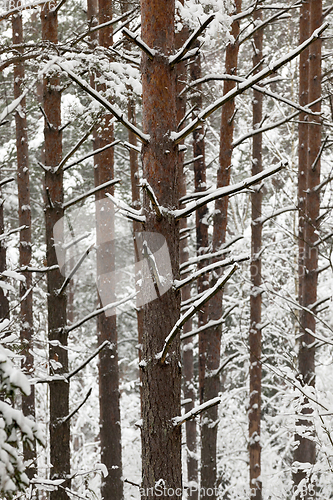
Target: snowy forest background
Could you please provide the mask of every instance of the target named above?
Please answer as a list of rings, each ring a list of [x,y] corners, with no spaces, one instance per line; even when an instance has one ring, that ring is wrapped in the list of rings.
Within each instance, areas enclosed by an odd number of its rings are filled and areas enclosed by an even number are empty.
[[[69,226],[80,213],[88,227],[94,219],[95,194],[74,200],[94,188],[94,142],[106,110],[67,76],[66,67],[89,83],[140,126],[142,119],[141,103],[140,48],[124,35],[123,27],[140,34],[140,6],[133,0],[107,1],[112,7],[114,19],[112,49],[101,45],[91,28],[102,21],[87,19],[86,1],[68,0],[58,3],[58,43],[48,42],[41,29],[40,14],[44,4],[29,9],[14,2],[1,4],[0,44],[1,92],[0,115],[0,185],[1,189],[0,230],[1,301],[0,346],[0,489],[3,498],[49,498],[50,492],[72,498],[103,499],[100,489],[107,471],[100,454],[98,345],[96,315],[87,316],[100,307],[96,285],[96,253],[91,251],[67,286],[68,374],[85,365],[69,379],[71,485],[64,490],[53,476],[49,453],[49,385],[62,366],[57,357],[50,357],[49,347],[58,343],[48,337],[46,236],[44,207],[48,200],[44,178],[48,168],[45,158],[43,77],[58,78],[61,94],[62,157],[64,204],[76,200],[65,212]],[[260,290],[254,289],[250,274],[251,240],[251,196],[258,187],[247,187],[229,197],[225,249],[226,257],[239,262],[239,267],[224,287],[217,439],[216,451],[218,499],[250,499],[249,376],[250,295],[261,295],[261,321],[257,328],[262,334],[261,373],[261,463],[262,499],[313,498],[294,493],[293,471],[295,435],[300,409],[307,404],[313,425],[308,436],[316,445],[316,460],[305,467],[320,500],[333,498],[333,444],[331,430],[333,422],[332,317],[332,141],[333,112],[332,89],[332,28],[330,23],[322,34],[322,93],[320,126],[322,141],[320,151],[320,217],[317,230],[318,268],[317,303],[310,308],[316,319],[315,341],[315,384],[302,385],[298,367],[300,330],[299,279],[299,126],[301,109],[299,103],[299,56],[287,62],[261,82],[263,93],[261,129],[263,170],[280,164],[285,167],[259,184],[262,195],[262,234]],[[234,22],[239,22],[237,75],[246,79],[257,72],[253,62],[256,34],[263,33],[262,67],[267,67],[299,46],[299,25],[302,2],[261,0],[234,3],[228,0],[187,0],[176,3],[176,32],[187,27],[189,35],[214,13],[215,17],[198,37],[200,49],[185,61],[186,111],[184,123],[191,120],[199,105],[204,109],[223,95],[226,49],[236,41],[230,34]],[[124,498],[140,499],[141,469],[139,340],[135,304],[117,308],[117,323],[123,490]],[[230,184],[236,184],[253,175],[253,91],[251,87],[235,97]],[[26,115],[29,161],[31,223],[31,260],[24,268],[19,250],[22,227],[19,211],[16,115]],[[121,181],[114,186],[114,197],[132,207],[130,153],[138,163],[139,178],[143,179],[138,142],[131,148],[126,127],[114,120],[114,132],[114,179]],[[220,138],[221,113],[221,108],[205,119],[202,132],[207,180],[200,188],[214,189],[224,140]],[[116,219],[117,237],[121,244],[116,254],[117,266],[124,267],[133,259],[132,224],[118,213]],[[182,353],[193,352],[195,406],[199,404],[199,354],[198,316],[192,316],[192,336],[182,340]],[[193,134],[185,138],[184,168],[187,193],[195,192]],[[189,484],[187,472],[189,454],[200,462],[199,426],[204,418],[205,412],[196,417],[197,450],[188,451],[184,423],[182,427],[183,486]],[[189,216],[184,232],[189,259],[193,259],[192,274],[197,270],[196,215]],[[27,298],[24,282],[29,274],[34,322],[28,338],[26,320],[19,305]],[[21,370],[32,383],[35,415],[28,421],[22,419],[22,405],[30,387]],[[210,202],[203,223],[208,229],[209,253],[212,249],[215,204]],[[13,15],[22,14],[24,42],[13,41]],[[20,84],[24,100],[14,95],[15,67],[24,66],[24,76]],[[200,58],[202,83],[191,87],[191,65]],[[30,457],[24,449],[28,476],[23,475],[23,439],[37,447]],[[332,22],[331,4],[323,1],[323,22]],[[129,292],[132,276],[120,288],[119,300]],[[190,288],[194,297],[199,285],[194,278]],[[78,257],[86,247],[77,248]]]

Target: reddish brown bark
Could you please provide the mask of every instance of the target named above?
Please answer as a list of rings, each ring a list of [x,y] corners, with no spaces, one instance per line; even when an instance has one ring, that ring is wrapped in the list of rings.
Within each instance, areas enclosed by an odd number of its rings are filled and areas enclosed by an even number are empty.
[[[152,488],[150,498],[158,500],[158,491],[154,490],[155,483],[163,479],[165,488],[171,488],[169,500],[178,500],[181,489],[181,428],[172,426],[172,418],[180,414],[181,373],[180,362],[180,338],[174,340],[168,353],[167,362],[163,365],[156,355],[162,351],[165,339],[179,317],[180,305],[180,293],[172,287],[158,299],[144,305],[144,327],[142,356],[147,365],[142,368],[142,488],[142,498],[146,498],[147,488]],[[176,91],[175,72],[169,65],[168,56],[174,52],[174,16],[175,6],[174,1],[164,2],[157,0],[141,0],[142,38],[147,45],[157,51],[151,61],[145,53],[142,58],[143,126],[144,132],[150,135],[149,143],[143,146],[142,154],[143,164],[143,175],[151,185],[160,204],[164,207],[171,209],[177,206],[179,195],[178,148],[170,138],[170,132],[176,130]],[[176,279],[179,274],[179,227],[174,218],[163,214],[160,218],[151,207],[148,196],[144,195],[144,209],[146,217],[145,231],[157,232],[165,237],[168,247],[173,275]]]
[[[214,495],[208,497],[209,488],[214,488],[217,482],[216,444],[218,425],[218,406],[213,406],[205,414],[201,431],[201,487],[205,488],[208,496],[203,496],[201,500],[216,499],[215,488]],[[217,188],[228,185],[230,180],[233,132],[234,126],[233,118],[235,110],[235,104],[233,100],[228,102],[223,106],[222,111],[220,137],[220,147],[219,166],[217,174]],[[218,369],[220,362],[221,334],[222,329],[221,326],[206,330],[206,357],[203,402],[218,396],[221,387],[219,375],[214,375],[214,371]],[[215,201],[213,237],[213,251],[218,251],[225,242],[227,225],[228,197]],[[230,44],[226,48],[225,71],[230,74],[236,74],[238,57],[238,42]],[[209,304],[209,319],[214,320],[219,319],[222,315],[222,290],[212,297]],[[236,20],[232,26],[232,34],[236,41],[239,31],[239,24]],[[223,91],[224,95],[235,86],[234,82],[225,81]],[[237,13],[241,11],[241,0],[236,0],[235,5]]]
[[[2,319],[9,318],[9,301],[4,291],[0,286],[0,318]],[[3,239],[0,243],[0,273],[6,270],[6,245]],[[4,215],[4,200],[2,197],[2,190],[0,187],[0,234],[3,234],[5,232]]]
[[[318,251],[314,245],[318,238],[320,206],[320,190],[313,189],[320,183],[320,158],[317,159],[321,145],[321,134],[320,117],[312,117],[308,127],[308,154],[306,174],[306,185],[307,193],[306,197],[305,216],[304,273],[302,291],[302,305],[309,307],[317,301],[317,283]],[[315,383],[315,349],[314,345],[315,339],[311,332],[315,333],[316,325],[315,317],[304,310],[301,315],[301,332],[298,361],[299,365],[299,377],[302,384],[314,387]],[[321,40],[317,39],[309,48],[309,103],[321,97]],[[301,463],[315,464],[316,454],[315,441],[306,437],[296,436],[299,444],[294,456],[295,460]],[[308,5],[310,17],[310,32],[312,32],[322,24],[322,1],[309,0]],[[307,499],[313,497],[313,486],[309,487],[312,478],[304,474],[301,465],[294,477],[295,486],[299,484],[302,479],[306,478],[307,491],[302,491],[297,498],[303,498]],[[308,433],[312,433],[312,421],[304,418],[299,421],[301,425],[310,427]],[[312,414],[312,410],[308,407],[305,399],[302,415]],[[313,111],[320,112],[321,104],[319,103],[312,107]],[[301,12],[305,12],[305,6]]]
[[[262,205],[262,190],[254,190],[251,195],[251,265],[250,269],[251,275],[250,316],[249,344],[250,354],[250,396],[248,417],[249,421],[249,435],[250,483],[251,499],[262,500],[262,483],[259,478],[261,474],[261,450],[260,435],[261,413],[261,374],[262,370],[261,363],[261,313],[262,303],[260,286],[262,281],[261,276],[261,259],[259,255],[262,245],[262,224],[256,220],[261,217]],[[252,156],[252,176],[262,172],[262,135],[258,134],[253,137]],[[260,125],[262,118],[263,95],[259,92],[253,91],[253,130]],[[253,38],[255,53],[253,57],[253,67],[257,66],[262,59],[263,31],[262,29],[255,33]],[[255,21],[262,21],[262,11],[255,11],[253,17]],[[261,71],[260,65],[255,72]]]
[[[29,266],[31,258],[31,217],[30,194],[28,143],[26,111],[26,103],[24,98],[20,104],[19,110],[15,113],[16,133],[17,165],[18,192],[19,212],[19,226],[24,226],[27,228],[20,232],[20,240],[19,255],[20,267]],[[32,287],[32,275],[28,272],[23,273],[26,282],[20,282],[20,295],[21,299],[20,320],[20,336],[22,344],[22,355],[23,357],[21,365],[23,370],[28,376],[32,374],[34,366],[34,360],[32,352],[33,319],[32,298],[32,289],[25,298],[26,293]],[[22,13],[18,13],[12,17],[13,44],[18,45],[23,45],[23,34]],[[18,63],[14,68],[14,99],[19,98],[23,91],[24,73],[24,67],[23,63]],[[34,386],[31,386],[31,395],[22,397],[22,410],[25,416],[35,417],[35,395]],[[36,458],[36,450],[26,446],[24,448],[24,456],[25,460],[34,461]],[[31,479],[35,471],[35,465],[26,470]]]
[[[97,319],[98,341],[100,345],[107,339],[110,343],[110,347],[101,351],[99,355],[99,384],[101,461],[107,466],[108,476],[103,478],[101,490],[103,499],[110,499],[121,500],[123,496],[120,404],[117,332],[116,314],[107,317],[103,312]],[[113,272],[115,268],[114,218],[112,213],[101,211],[97,208],[96,212],[97,222],[97,272],[98,276]],[[107,181],[114,178],[114,152],[112,147],[95,156],[95,187]],[[114,128],[111,122],[112,117],[108,114],[104,118],[95,136],[94,147],[98,149],[112,142],[114,138]],[[104,23],[112,19],[112,2],[108,0],[99,0],[99,24]],[[99,44],[104,47],[109,47],[112,43],[112,26],[99,30]],[[96,200],[106,200],[105,192],[114,193],[113,187],[108,189],[100,191],[96,194]],[[110,282],[109,287],[109,302],[115,301],[114,283]],[[98,89],[105,90],[105,86]],[[105,235],[109,235],[106,239]]]
[[[64,423],[63,418],[69,414],[69,386],[67,382],[58,381],[50,383],[50,445],[51,479],[68,477],[70,473],[70,425],[68,420]],[[43,83],[43,105],[46,118],[44,128],[45,152],[45,164],[49,167],[55,167],[61,162],[62,152],[61,116],[61,95],[59,89],[60,80],[56,74],[49,77],[45,77]],[[45,175],[45,189],[46,257],[48,266],[52,266],[57,264],[53,233],[53,226],[64,216],[63,203],[63,173],[61,169],[55,173],[48,169]],[[48,336],[50,341],[58,341],[61,346],[67,346],[66,319],[66,293],[57,294],[63,282],[63,278],[59,270],[55,270],[47,274],[48,304]],[[58,28],[57,13],[50,10],[49,4],[45,4],[41,11],[42,39],[57,44],[58,41]],[[62,347],[55,346],[49,343],[50,374],[60,374],[68,372],[68,351]],[[50,493],[51,500],[68,500],[68,494],[61,489]],[[62,485],[70,487],[70,479]]]

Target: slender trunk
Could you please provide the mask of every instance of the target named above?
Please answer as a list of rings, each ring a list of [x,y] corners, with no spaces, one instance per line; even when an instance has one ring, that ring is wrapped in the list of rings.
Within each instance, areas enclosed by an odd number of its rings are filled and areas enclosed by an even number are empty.
[[[198,464],[196,452],[197,452],[197,425],[195,419],[186,421],[186,450],[187,472],[187,483],[192,486],[191,494],[191,500],[197,500],[198,496]],[[189,411],[194,407],[196,398],[195,389],[194,373],[193,339],[188,339],[182,342],[183,389],[184,399],[188,401],[185,405],[185,412]],[[186,93],[180,94],[185,86],[187,79],[187,71],[185,63],[184,62],[177,64],[177,99],[176,103],[177,107],[177,124],[180,124],[185,115],[186,107]],[[181,232],[180,249],[180,264],[185,263],[189,257],[189,252],[188,248],[189,240],[186,233],[187,227],[187,219],[185,218],[180,221],[179,227]],[[186,196],[186,176],[183,165],[184,159],[184,154],[179,154],[179,171],[181,176],[180,183],[180,197]],[[185,24],[181,31],[176,34],[176,49],[180,48],[189,36],[189,29]],[[181,296],[183,302],[191,298],[191,285],[182,287]],[[192,327],[192,320],[188,320],[185,324],[183,328],[184,333],[191,331]]]
[[[70,422],[62,419],[69,414],[69,383],[60,381],[50,383],[50,461],[52,465],[51,474],[52,479],[69,477],[70,472]],[[60,374],[68,372],[68,351],[62,347],[67,347],[66,318],[66,293],[57,294],[63,282],[63,278],[59,270],[55,270],[47,274],[48,304],[48,325],[50,374]],[[44,128],[45,150],[45,164],[49,167],[55,167],[61,162],[62,152],[61,116],[61,94],[59,90],[60,80],[56,74],[50,77],[46,76],[43,82],[43,105],[46,118]],[[47,170],[45,176],[45,204],[47,266],[52,266],[57,264],[53,233],[53,226],[64,216],[63,203],[63,173],[61,169],[54,174],[51,170]],[[57,45],[58,39],[58,28],[57,13],[51,10],[48,4],[44,4],[41,13],[42,35],[44,41],[49,41]],[[68,494],[62,489],[50,493],[51,500],[68,500]],[[70,487],[70,479],[62,485]],[[58,341],[60,346],[55,346],[52,341]]]
[[[262,500],[261,463],[260,425],[261,421],[261,370],[261,313],[262,303],[260,287],[261,283],[261,261],[260,252],[262,244],[262,224],[256,220],[261,217],[262,203],[262,191],[255,189],[251,195],[251,264],[250,271],[251,275],[250,314],[249,346],[250,352],[250,397],[248,418],[249,424],[250,491],[251,497],[256,500]],[[253,137],[252,156],[252,176],[262,172],[262,135],[258,134]],[[253,129],[260,126],[262,118],[263,97],[262,93],[253,91]],[[262,59],[263,29],[256,31],[254,38],[254,48],[253,67],[258,65]],[[262,20],[262,11],[255,11],[253,16],[254,22]],[[260,66],[258,66],[256,72],[260,71]]]
[[[31,217],[30,194],[28,143],[26,111],[26,103],[24,98],[15,114],[16,132],[17,166],[19,214],[19,226],[24,226],[27,228],[20,232],[20,240],[19,255],[20,267],[29,266],[31,259]],[[34,367],[34,360],[32,352],[33,319],[32,298],[32,291],[26,295],[27,291],[32,287],[32,275],[28,272],[23,273],[26,282],[20,282],[20,296],[21,300],[20,321],[20,336],[22,344],[22,353],[23,357],[21,366],[23,370],[28,376],[32,374]],[[14,66],[14,99],[19,98],[23,91],[24,71],[24,64],[21,62]],[[20,12],[12,17],[13,43],[17,45],[23,45],[23,32],[22,15]],[[22,397],[22,410],[25,415],[34,418],[35,414],[35,395],[34,386],[31,386],[31,395]],[[32,449],[28,446],[24,446],[24,460],[35,462],[36,459],[36,450]],[[35,465],[27,469],[28,476],[32,478],[35,472]]]
[[[208,488],[214,488],[217,484],[216,444],[218,427],[218,407],[214,406],[205,413],[204,425],[202,426],[201,437],[202,448],[201,453],[201,487],[205,488],[205,493],[209,492]],[[230,181],[232,146],[234,123],[235,103],[232,99],[224,105],[222,109],[220,140],[219,168],[217,174],[217,188],[228,185]],[[204,401],[217,397],[221,388],[219,375],[213,375],[214,371],[218,369],[220,362],[221,336],[222,327],[219,326],[206,331],[207,344],[206,353],[204,388]],[[219,250],[226,240],[228,197],[215,201],[213,237],[213,251]],[[225,71],[230,74],[236,74],[237,70],[238,50],[239,46],[237,42],[226,47]],[[209,309],[209,319],[216,320],[222,316],[222,300],[223,294],[221,290],[210,300]],[[232,34],[236,41],[239,31],[239,24],[236,20],[232,26]],[[223,91],[224,95],[235,86],[234,82],[225,81]],[[216,488],[213,496],[201,495],[201,500],[216,500]],[[235,0],[236,13],[241,11],[241,0]]]
[[[320,117],[311,117],[311,121],[308,126],[308,154],[306,183],[305,232],[304,259],[305,272],[303,280],[302,295],[303,306],[308,307],[317,301],[317,286],[318,276],[317,272],[318,262],[318,254],[317,249],[314,245],[318,238],[320,206],[320,190],[313,189],[320,183],[320,161],[318,157],[321,145],[321,134]],[[311,332],[315,333],[316,324],[315,317],[303,310],[301,321],[301,332],[299,352],[299,373],[302,384],[313,387],[315,386],[315,349],[314,345],[315,339]],[[303,472],[302,463],[315,464],[316,452],[315,441],[310,437],[314,433],[312,422],[304,417],[298,422],[308,428],[307,433],[310,439],[305,436],[297,436],[299,445],[294,458],[301,463],[294,477],[296,486],[302,479],[306,479],[306,491],[302,491],[297,498],[313,498],[314,487],[311,483],[311,474]],[[321,97],[321,39],[317,39],[309,48],[309,101],[311,102]],[[320,26],[322,21],[322,0],[310,0],[308,4],[310,16],[310,33]],[[302,410],[302,415],[310,415],[312,411],[305,399]],[[312,107],[313,111],[320,112],[321,104],[319,103]]]
[[[174,427],[171,419],[180,413],[181,378],[179,337],[173,341],[164,365],[156,356],[162,349],[166,338],[179,317],[180,307],[180,293],[171,286],[164,294],[144,306],[143,360],[146,364],[142,368],[142,466],[143,480],[141,494],[144,499],[149,487],[152,499],[159,499],[159,490],[153,490],[158,480],[161,488],[170,488],[169,500],[177,500],[181,494],[181,433],[180,426]],[[168,209],[177,208],[179,196],[178,148],[170,138],[170,132],[176,130],[176,76],[168,61],[168,56],[174,52],[174,24],[175,6],[174,1],[164,2],[157,0],[141,0],[142,36],[145,43],[155,51],[155,55],[151,61],[145,53],[142,58],[143,128],[150,137],[148,144],[143,145],[142,155],[143,163],[143,175],[154,191],[160,205]],[[163,213],[159,216],[151,207],[148,195],[144,194],[144,209],[146,217],[145,231],[158,233],[165,238],[168,248],[173,276],[176,280],[179,275],[179,226],[175,219]]]
[[[4,290],[0,286],[0,319],[2,320],[9,317],[9,302]],[[6,244],[4,239],[0,243],[0,273],[6,270]],[[0,186],[0,234],[3,234],[5,232],[4,215],[4,200],[2,196],[2,190]]]
[[[98,341],[100,345],[107,339],[110,343],[109,348],[102,350],[99,355],[99,381],[101,461],[107,466],[108,476],[103,478],[101,490],[102,498],[106,500],[110,498],[117,500],[123,500],[122,463],[121,434],[120,403],[117,334],[116,313],[108,316],[103,313],[97,319]],[[115,260],[114,223],[113,208],[107,212],[99,209],[99,203],[96,207],[97,227],[97,277],[111,273],[115,270]],[[95,157],[95,187],[114,178],[114,152],[112,147]],[[112,116],[106,114],[95,137],[95,148],[100,148],[112,142],[114,137],[114,128],[111,122]],[[112,0],[99,0],[99,23],[102,24],[112,19]],[[106,27],[99,31],[99,44],[104,47],[109,47],[112,43],[112,27]],[[108,292],[108,302],[113,302],[115,295],[114,284],[111,279]],[[108,200],[105,196],[106,191],[113,194],[115,190],[111,189],[99,191],[96,196],[96,200]]]

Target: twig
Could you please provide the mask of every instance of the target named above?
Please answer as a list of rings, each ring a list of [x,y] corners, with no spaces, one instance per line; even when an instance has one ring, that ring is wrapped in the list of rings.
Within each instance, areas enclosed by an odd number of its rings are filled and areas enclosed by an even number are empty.
[[[126,28],[123,28],[122,32],[127,39],[134,43],[144,52],[148,55],[149,59],[153,60],[153,59],[155,55],[155,50],[150,48],[141,38],[140,36],[133,33],[125,27]]]
[[[65,423],[71,419],[80,409],[85,403],[91,394],[92,392],[92,388],[90,388],[87,393],[82,402],[67,416],[61,419],[61,423]]]
[[[170,134],[176,144],[181,142],[194,130],[199,126],[214,112],[227,102],[235,98],[235,97],[276,71],[281,67],[295,58],[314,41],[319,38],[322,33],[330,24],[326,23],[325,22],[322,26],[315,30],[309,38],[285,56],[280,58],[275,62],[270,63],[268,67],[257,73],[250,78],[239,84],[222,97],[218,99],[213,103],[202,111],[198,115],[189,125],[177,133],[174,132]]]
[[[60,296],[76,272],[80,267],[91,251],[95,246],[95,242],[93,244],[89,246],[81,256],[68,275],[59,290],[57,295]]]
[[[32,267],[24,266],[20,268],[20,272],[31,272],[42,273],[54,271],[59,269],[59,265],[55,265],[51,266],[42,268],[38,268]]]
[[[117,199],[109,193],[106,193],[106,196],[112,201],[115,206],[120,208],[120,213],[126,217],[139,222],[141,223],[145,223],[146,219],[144,215],[143,216],[141,210],[136,210],[131,207],[122,201]]]
[[[200,27],[196,29],[183,45],[179,51],[174,55],[170,57],[169,62],[170,62],[170,66],[173,67],[179,62],[183,59],[183,57],[190,49],[193,44],[201,34],[206,28],[213,20],[215,17],[214,13],[213,15],[209,16],[206,20]]]
[[[195,407],[188,412],[183,415],[178,417],[174,417],[172,420],[174,426],[177,427],[182,424],[189,420],[193,419],[193,418],[201,413],[206,410],[221,403],[221,397],[216,397],[204,403],[199,406]]]
[[[7,177],[0,181],[0,187],[1,187],[7,184],[8,183],[15,181],[15,178],[13,177]]]
[[[94,99],[104,106],[108,111],[114,115],[119,122],[123,124],[126,128],[134,133],[138,137],[140,141],[146,144],[149,142],[149,135],[145,134],[140,130],[128,121],[124,114],[117,110],[115,106],[113,105],[98,92],[94,89],[86,82],[84,80],[69,69],[62,63],[58,59],[53,62],[58,65],[61,69],[67,73],[70,78],[74,81],[85,91]]]
[[[328,136],[326,136],[321,146],[317,156],[313,163],[311,167],[312,171],[315,171],[317,164],[322,154],[328,140]]]
[[[170,333],[165,340],[164,346],[162,352],[157,355],[156,358],[161,359],[161,363],[164,364],[169,349],[174,339],[185,323],[207,302],[221,289],[236,271],[238,269],[238,265],[236,263],[226,277],[221,277],[212,288],[209,289],[200,299],[196,301],[186,313],[181,316],[174,326]]]
[[[148,196],[152,204],[153,208],[154,209],[158,219],[161,219],[162,217],[160,206],[157,199],[155,194],[152,188],[146,179],[142,179],[140,184],[143,189],[145,189]]]
[[[183,209],[173,211],[174,216],[178,219],[189,216],[190,215],[199,208],[214,200],[242,191],[247,188],[253,185],[260,183],[264,179],[278,172],[283,169],[287,167],[287,162],[284,162],[266,169],[260,173],[254,176],[250,177],[239,183],[230,186],[226,186],[215,190],[207,194],[207,191],[202,193],[202,197],[198,200],[189,203],[187,207]]]
[[[120,140],[115,140],[115,141],[101,148],[99,148],[83,156],[64,167],[63,166],[63,171],[65,171],[73,166],[74,166],[93,156],[97,155],[106,150],[112,147],[113,147],[121,142]]]
[[[98,186],[75,198],[63,204],[63,209],[65,210],[83,200],[100,191],[106,188],[114,185],[121,182],[121,180],[119,179],[113,179]]]
[[[0,235],[0,241],[1,241],[6,238],[12,234],[16,233],[17,232],[24,231],[22,230],[28,229],[28,227],[27,225],[23,225],[18,228],[12,229],[8,231],[7,232]]]
[[[60,170],[69,159],[80,147],[87,139],[92,132],[96,125],[95,121],[93,124],[85,134],[75,145],[71,150],[62,160],[59,164],[56,170]]]

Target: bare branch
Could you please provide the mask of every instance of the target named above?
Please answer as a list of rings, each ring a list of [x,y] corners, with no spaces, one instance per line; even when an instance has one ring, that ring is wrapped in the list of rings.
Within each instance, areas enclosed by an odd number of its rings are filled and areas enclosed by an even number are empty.
[[[183,59],[183,57],[190,49],[193,44],[201,34],[206,28],[213,20],[215,17],[214,13],[213,15],[209,16],[206,20],[200,27],[196,29],[175,55],[171,56],[169,60],[171,67],[173,67],[179,62]]]
[[[95,246],[95,244],[91,244],[85,251],[76,263],[66,278],[58,292],[59,297],[63,292],[76,272],[80,267],[91,251]]]
[[[55,265],[51,266],[42,268],[38,268],[26,266],[24,266],[20,268],[20,272],[32,272],[41,273],[50,272],[59,269],[59,265]]]
[[[94,129],[96,125],[95,121],[93,124],[88,130],[85,134],[75,145],[71,150],[62,160],[56,168],[56,170],[60,170],[65,164],[87,139]]]
[[[170,333],[165,340],[164,346],[162,352],[157,355],[156,358],[161,360],[161,363],[164,365],[168,351],[174,339],[185,323],[207,302],[221,289],[236,271],[238,269],[238,265],[236,263],[226,277],[221,277],[216,283],[213,287],[206,291],[206,292],[200,299],[196,301],[186,313],[181,316],[174,326]]]
[[[201,198],[188,204],[186,208],[173,211],[174,216],[178,219],[189,216],[200,207],[205,205],[210,202],[223,197],[228,196],[232,194],[237,193],[251,186],[259,183],[266,178],[278,172],[287,166],[286,162],[271,167],[266,169],[260,173],[254,176],[250,177],[239,183],[230,186],[226,186],[209,192],[205,192],[201,193]]]
[[[6,238],[12,234],[22,231],[29,228],[27,227],[29,226],[23,225],[18,228],[12,229],[6,232],[7,233],[0,234],[0,241],[4,240]]]
[[[324,23],[321,27],[314,31],[312,35],[304,42],[284,56],[280,58],[275,62],[270,63],[268,67],[257,73],[235,87],[226,94],[199,113],[197,117],[186,127],[177,133],[173,132],[171,136],[177,144],[183,141],[188,135],[205,121],[208,116],[209,116],[227,102],[235,98],[235,97],[276,71],[287,63],[296,57],[315,40],[319,38],[322,33],[329,25],[328,23]]]
[[[84,80],[69,69],[62,63],[58,59],[53,62],[58,65],[61,69],[67,73],[70,78],[74,81],[85,91],[94,99],[104,106],[109,112],[115,116],[117,120],[121,123],[129,130],[133,133],[146,145],[149,141],[149,136],[145,134],[140,130],[128,121],[124,114],[113,105],[98,92],[94,89],[86,82]]]
[[[321,146],[317,156],[311,167],[312,171],[315,171],[317,164],[322,154],[328,140],[328,136],[326,136]]]
[[[15,178],[13,177],[7,177],[0,181],[0,187],[1,187],[11,182],[15,181]]]
[[[121,180],[119,179],[114,179],[109,181],[108,181],[96,187],[77,197],[63,204],[63,209],[65,210],[83,200],[100,191],[106,188],[121,182]]]
[[[93,151],[88,154],[81,157],[77,160],[71,163],[64,167],[63,166],[63,171],[65,171],[73,166],[74,166],[93,156],[94,156],[112,147],[113,147],[121,142],[120,140],[117,140],[101,148],[97,149]]]
[[[67,416],[61,419],[61,422],[58,423],[65,423],[71,419],[80,409],[85,403],[91,394],[92,392],[92,388],[90,388],[87,393],[82,402]]]

